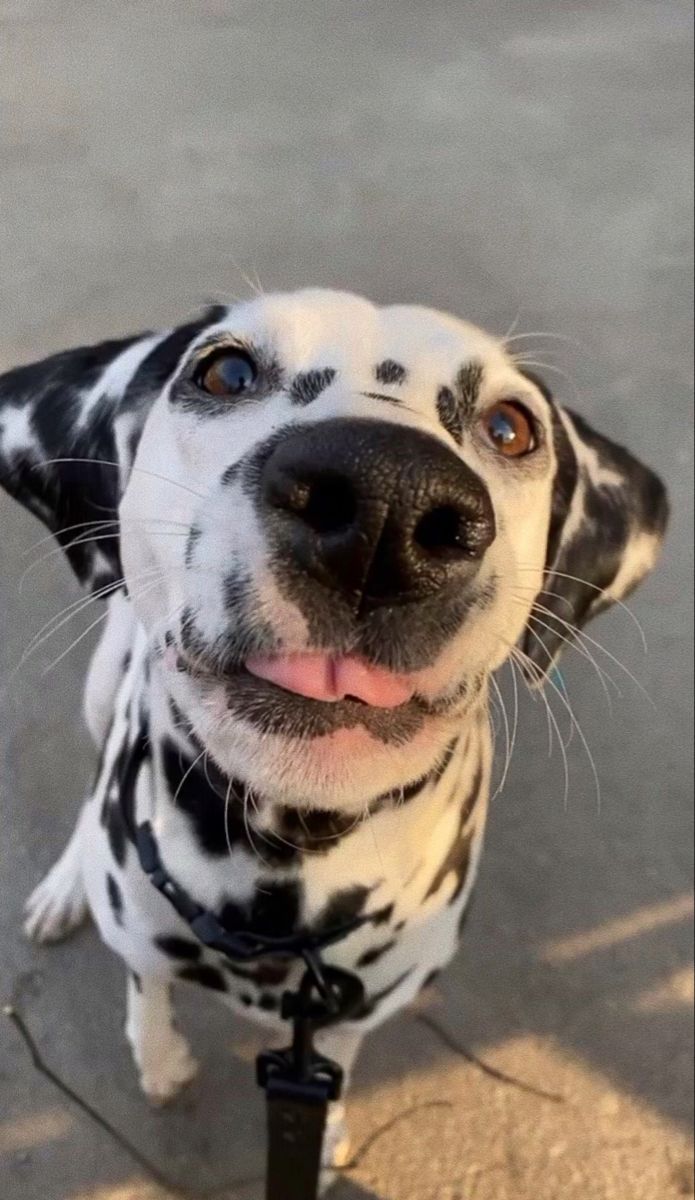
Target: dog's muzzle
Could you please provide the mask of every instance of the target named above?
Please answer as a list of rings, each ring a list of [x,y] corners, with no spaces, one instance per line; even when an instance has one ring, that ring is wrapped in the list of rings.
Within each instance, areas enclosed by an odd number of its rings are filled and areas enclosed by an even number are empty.
[[[357,616],[400,603],[423,601],[456,585],[464,588],[473,579],[496,534],[494,514],[488,492],[481,479],[450,450],[433,437],[408,427],[379,421],[335,419],[290,434],[275,446],[260,475],[261,499],[277,553],[300,568],[306,576],[347,601]]]

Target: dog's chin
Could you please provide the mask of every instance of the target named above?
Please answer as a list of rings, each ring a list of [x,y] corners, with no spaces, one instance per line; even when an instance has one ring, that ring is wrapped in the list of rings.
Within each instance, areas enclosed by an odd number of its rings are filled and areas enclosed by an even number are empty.
[[[241,778],[257,792],[311,807],[335,806],[360,812],[369,801],[421,775],[443,755],[459,722],[450,715],[431,714],[415,696],[393,707],[375,706],[350,696],[328,702],[294,693],[241,667],[223,678],[179,670],[175,680],[176,697],[201,741],[225,774]]]

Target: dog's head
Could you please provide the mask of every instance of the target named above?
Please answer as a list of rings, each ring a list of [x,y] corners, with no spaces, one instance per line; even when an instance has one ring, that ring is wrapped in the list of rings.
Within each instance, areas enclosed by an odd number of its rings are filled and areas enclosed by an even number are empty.
[[[503,343],[450,316],[415,307],[379,307],[339,292],[305,291],[214,310],[172,333],[66,353],[0,378],[0,482],[47,523],[62,542],[80,578],[94,589],[107,588],[123,573],[132,599],[170,678],[173,697],[223,770],[297,799],[357,805],[419,774],[442,754],[466,708],[476,702],[487,678],[522,641],[531,673],[545,674],[573,628],[630,591],[655,563],[668,515],[664,488],[650,471],[554,402],[542,383],[519,370]],[[539,599],[543,620],[528,621]]]

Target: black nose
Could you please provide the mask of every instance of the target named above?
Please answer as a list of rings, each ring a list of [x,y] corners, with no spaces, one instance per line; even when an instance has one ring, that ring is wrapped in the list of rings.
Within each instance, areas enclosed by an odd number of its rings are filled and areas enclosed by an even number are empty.
[[[336,419],[310,426],[289,435],[274,448],[262,471],[262,496],[272,518],[277,547],[317,580],[368,608],[406,600],[422,599],[453,583],[473,576],[496,533],[494,515],[488,492],[480,478],[437,439],[407,426],[367,420]]]

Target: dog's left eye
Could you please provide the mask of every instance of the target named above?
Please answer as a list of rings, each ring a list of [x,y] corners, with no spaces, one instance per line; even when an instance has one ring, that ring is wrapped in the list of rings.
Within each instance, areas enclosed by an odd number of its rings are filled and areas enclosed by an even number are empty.
[[[487,439],[500,454],[509,458],[520,458],[533,452],[538,447],[538,437],[534,418],[518,401],[502,401],[493,406],[482,416],[482,426]]]
[[[211,395],[237,397],[248,391],[257,380],[257,368],[251,357],[241,350],[224,350],[205,360],[199,365],[195,378],[196,384]]]

